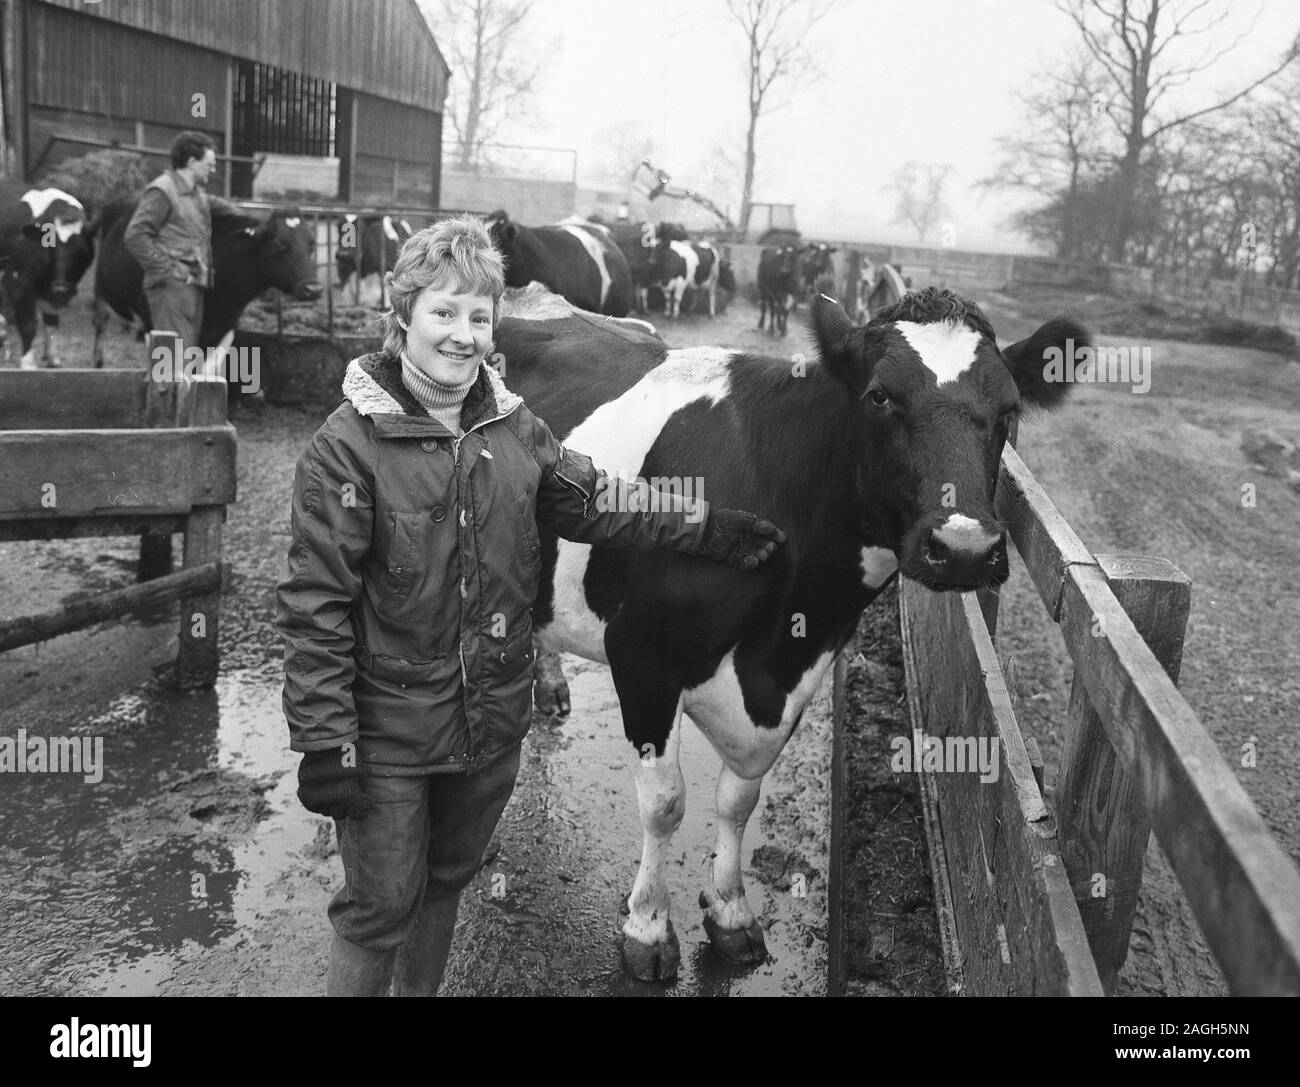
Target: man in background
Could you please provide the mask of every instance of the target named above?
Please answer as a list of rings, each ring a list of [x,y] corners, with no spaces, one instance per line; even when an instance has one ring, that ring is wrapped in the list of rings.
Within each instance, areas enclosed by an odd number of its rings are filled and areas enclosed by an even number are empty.
[[[143,285],[153,328],[178,332],[184,347],[199,346],[199,332],[202,324],[204,291],[213,286],[212,253],[212,217],[241,214],[240,209],[222,198],[208,194],[204,188],[216,166],[215,142],[203,132],[182,131],[170,146],[172,168],[155,179],[147,186],[125,231],[124,242],[129,252],[140,262],[144,272]]]

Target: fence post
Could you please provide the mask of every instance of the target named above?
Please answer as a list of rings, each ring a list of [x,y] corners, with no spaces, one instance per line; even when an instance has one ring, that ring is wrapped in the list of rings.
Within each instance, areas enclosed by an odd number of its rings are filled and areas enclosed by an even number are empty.
[[[1103,987],[1110,996],[1126,958],[1151,828],[1146,806],[1135,777],[1121,765],[1107,737],[1103,723],[1091,705],[1076,668],[1071,690],[1069,721],[1061,755],[1059,779],[1054,800],[1062,856]],[[1171,679],[1177,683],[1190,604],[1190,578],[1167,560],[1144,557],[1096,555],[1096,559],[1114,595]]]

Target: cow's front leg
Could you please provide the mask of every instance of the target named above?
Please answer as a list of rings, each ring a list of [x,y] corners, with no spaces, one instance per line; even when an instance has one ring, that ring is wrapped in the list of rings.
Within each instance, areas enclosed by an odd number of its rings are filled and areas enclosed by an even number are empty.
[[[534,701],[537,709],[544,714],[566,716],[570,713],[570,694],[563,671],[559,653],[545,648],[539,640],[535,639]]]
[[[724,957],[733,962],[749,964],[761,961],[767,956],[763,930],[747,900],[741,869],[742,845],[746,825],[759,799],[762,777],[752,780],[743,779],[724,763],[716,786],[716,807],[718,823],[713,871],[713,887],[700,893],[700,905],[705,911],[703,924],[712,946]]]
[[[22,345],[22,353],[20,357],[20,369],[39,369],[37,347],[38,319],[34,302],[26,303],[14,302],[14,308]]]
[[[46,368],[62,368],[62,360],[58,353],[56,335],[60,322],[59,313],[41,310],[41,320],[42,346],[40,356]]]
[[[685,786],[679,763],[682,708],[679,698],[669,735],[659,755],[654,744],[648,742],[638,751],[633,749],[634,773],[639,813],[643,829],[643,848],[639,870],[627,904],[627,918],[623,925],[623,959],[626,969],[638,979],[649,981],[669,981],[675,979],[680,962],[680,947],[670,919],[670,896],[665,870],[672,839],[685,813]]]

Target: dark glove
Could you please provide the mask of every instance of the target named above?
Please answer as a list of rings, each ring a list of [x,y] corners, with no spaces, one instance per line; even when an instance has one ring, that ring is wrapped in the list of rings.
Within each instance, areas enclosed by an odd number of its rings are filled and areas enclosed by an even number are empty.
[[[785,533],[771,522],[746,511],[712,507],[705,528],[702,554],[716,561],[725,562],[734,567],[746,571],[755,569],[770,556],[786,538]]]
[[[364,818],[374,807],[362,788],[362,772],[359,766],[345,766],[342,747],[304,753],[298,772],[299,783],[298,798],[308,810],[333,818]]]

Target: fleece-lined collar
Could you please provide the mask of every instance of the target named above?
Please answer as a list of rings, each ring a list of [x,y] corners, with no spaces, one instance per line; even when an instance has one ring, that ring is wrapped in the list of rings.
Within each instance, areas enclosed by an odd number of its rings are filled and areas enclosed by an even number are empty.
[[[441,428],[440,424],[430,417],[402,381],[400,359],[380,352],[362,356],[349,362],[342,388],[343,393],[361,416],[395,415],[416,417],[423,422]],[[507,389],[499,375],[492,367],[480,363],[477,379],[467,394],[462,406],[461,425],[466,432],[485,422],[508,415],[523,403],[522,398]]]

